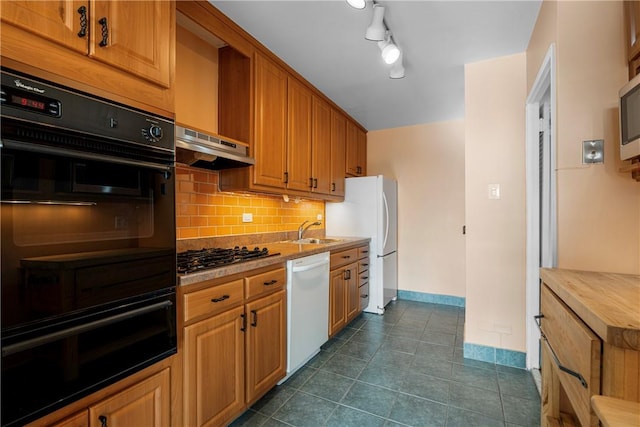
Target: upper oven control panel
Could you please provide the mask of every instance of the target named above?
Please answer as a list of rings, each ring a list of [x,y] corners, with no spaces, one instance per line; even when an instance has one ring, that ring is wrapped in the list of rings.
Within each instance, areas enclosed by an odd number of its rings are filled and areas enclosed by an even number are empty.
[[[174,124],[172,120],[118,104],[109,101],[8,70],[2,68],[0,97],[2,118],[11,118],[40,125],[44,125],[91,135],[155,147],[164,150],[174,151]]]

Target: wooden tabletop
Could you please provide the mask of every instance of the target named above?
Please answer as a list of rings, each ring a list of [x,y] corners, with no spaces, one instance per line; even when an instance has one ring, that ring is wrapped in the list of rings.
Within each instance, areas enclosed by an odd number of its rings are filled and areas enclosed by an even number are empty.
[[[591,399],[593,409],[600,420],[603,427],[640,427],[640,402],[634,402],[605,396],[593,395]]]
[[[542,268],[540,272],[543,282],[567,305],[604,341],[615,346],[628,349],[640,350],[640,275],[634,275]]]

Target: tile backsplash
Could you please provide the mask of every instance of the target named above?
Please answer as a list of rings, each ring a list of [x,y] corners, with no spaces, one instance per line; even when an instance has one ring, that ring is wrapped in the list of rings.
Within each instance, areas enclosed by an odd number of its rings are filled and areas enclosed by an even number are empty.
[[[279,196],[218,192],[218,173],[177,164],[176,169],[176,213],[177,239],[184,239],[277,232],[295,231],[302,222],[308,220],[315,221],[319,213],[324,218],[324,201],[300,200],[297,204],[293,197],[287,203]],[[253,222],[243,222],[243,214],[251,214]]]

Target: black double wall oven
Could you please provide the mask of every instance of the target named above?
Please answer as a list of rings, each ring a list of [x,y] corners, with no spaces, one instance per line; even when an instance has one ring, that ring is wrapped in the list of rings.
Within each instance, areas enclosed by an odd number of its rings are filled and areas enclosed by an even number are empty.
[[[175,286],[176,282],[174,166],[174,125],[171,120],[3,69],[1,100],[1,248],[1,422],[3,426],[23,425],[167,357],[176,352]]]

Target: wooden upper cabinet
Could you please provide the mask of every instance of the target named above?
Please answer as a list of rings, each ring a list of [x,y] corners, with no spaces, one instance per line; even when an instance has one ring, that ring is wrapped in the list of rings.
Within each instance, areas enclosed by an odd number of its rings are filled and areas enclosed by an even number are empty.
[[[331,113],[331,194],[340,197],[344,197],[345,191],[346,147],[346,125],[347,121],[346,117],[332,108]]]
[[[100,1],[90,2],[91,8],[91,24],[89,28],[91,33],[89,48],[89,55],[95,58],[151,81],[165,87],[169,87],[170,79],[170,53],[171,17],[173,13],[174,4],[167,1],[157,0],[155,1]]]
[[[359,128],[354,122],[347,120],[346,143],[346,169],[345,171],[348,176],[362,176],[366,175],[366,133]]]
[[[2,20],[24,30],[78,52],[87,54],[89,34],[86,28],[84,34],[80,31],[83,27],[88,28],[89,9],[87,1],[77,1],[71,0],[54,2],[26,0],[27,1],[1,1]]]
[[[166,88],[170,87],[170,51],[173,45],[174,3],[166,1],[95,1],[91,0],[77,1],[2,1],[2,20],[26,31],[82,54],[89,56]]]
[[[287,76],[284,70],[260,54],[255,54],[255,129],[254,154],[256,161],[254,168],[253,184],[284,189],[285,184],[287,128]]]
[[[626,37],[627,50],[629,65],[629,79],[640,73],[640,1],[636,0],[632,1],[628,0],[624,2]]]
[[[309,191],[312,185],[311,169],[312,141],[312,119],[313,97],[309,89],[294,78],[289,77],[287,97],[288,101],[288,117],[286,185],[287,189]]]
[[[332,157],[331,128],[332,110],[328,103],[317,97],[313,98],[313,131],[312,140],[313,144],[312,157],[312,175],[313,181],[312,192],[317,193],[330,195],[334,194],[332,191]]]

